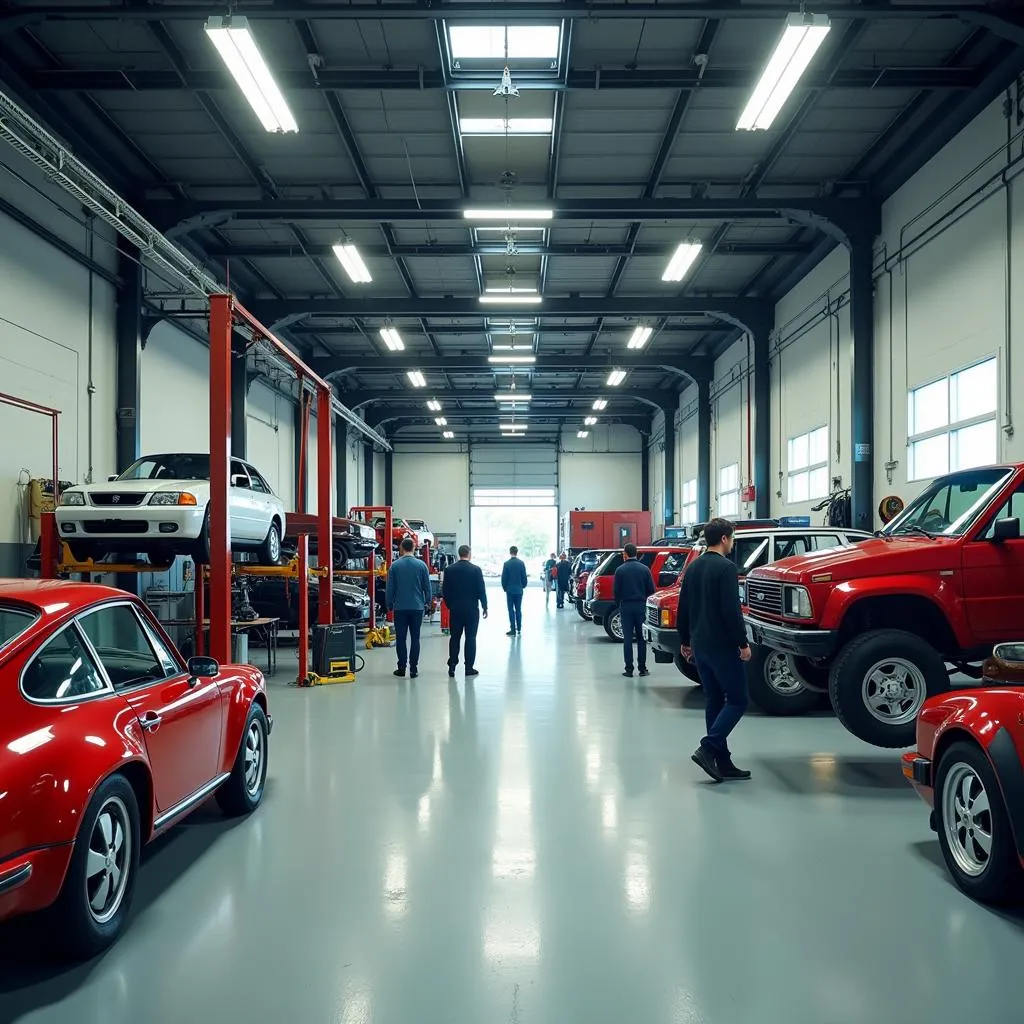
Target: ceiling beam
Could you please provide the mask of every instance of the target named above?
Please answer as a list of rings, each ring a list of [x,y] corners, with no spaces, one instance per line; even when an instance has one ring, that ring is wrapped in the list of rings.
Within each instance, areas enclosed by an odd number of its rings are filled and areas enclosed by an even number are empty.
[[[433,389],[428,384],[428,388],[404,391],[394,389],[341,389],[338,395],[350,409],[381,403],[425,405],[427,399],[450,400],[465,403],[477,401],[490,408],[478,410],[478,414],[490,416],[511,415],[511,411],[502,409],[501,404],[494,400],[493,395],[504,388],[449,388]],[[628,389],[624,391],[613,389],[542,388],[530,386],[519,389],[533,397],[526,412],[516,412],[516,416],[529,417],[529,409],[538,409],[545,404],[560,403],[564,406],[577,402],[592,403],[599,398],[609,401],[609,409],[638,403],[658,409],[677,408],[680,393],[669,389]],[[600,412],[599,416],[615,415],[606,409]],[[572,414],[580,413],[587,414],[585,410],[569,409]]]
[[[532,334],[541,334],[546,344],[558,346],[558,335],[583,335],[593,333],[599,329],[606,331],[619,330],[624,332],[632,330],[632,318],[626,325],[610,326],[598,321],[590,321],[579,323],[568,323],[564,321],[543,324],[537,328],[527,327],[517,328],[516,338],[523,339],[532,338]],[[289,327],[291,334],[299,335],[315,333],[329,338],[346,337],[365,337],[365,330],[347,324],[327,324],[318,319]],[[490,334],[499,339],[509,338],[507,330],[491,329],[482,324],[445,324],[431,323],[428,328],[432,334],[443,337],[479,336]],[[703,323],[667,324],[659,334],[659,338],[665,335],[701,335],[710,332],[732,330],[731,325],[715,322]],[[394,324],[401,332],[418,330],[418,323],[405,324],[399,319],[392,318]]]

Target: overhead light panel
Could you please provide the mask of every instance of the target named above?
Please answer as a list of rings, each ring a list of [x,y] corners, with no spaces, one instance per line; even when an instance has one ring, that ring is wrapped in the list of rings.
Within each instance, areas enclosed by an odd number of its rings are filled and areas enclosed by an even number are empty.
[[[453,25],[448,28],[451,60],[492,60],[496,61],[539,60],[558,60],[561,30],[558,25]]]
[[[785,29],[736,125],[737,130],[764,130],[769,128],[809,65],[830,30],[830,23],[827,16],[796,13],[787,16]]]
[[[587,426],[591,426],[596,425],[598,421],[597,417],[589,416],[584,419],[584,424]]]
[[[528,425],[524,423],[523,424],[511,423],[507,423],[503,424],[499,424],[499,428],[504,431],[514,431],[518,430],[523,431],[527,430]]]
[[[637,350],[642,349],[653,333],[653,328],[639,324],[634,330],[627,344],[627,348],[631,350]]]
[[[442,405],[438,400],[432,399],[427,401],[427,406],[428,410],[434,412],[440,412],[442,409]]]
[[[355,245],[350,243],[343,243],[332,246],[334,253],[353,283],[368,283],[373,280],[364,262]]]
[[[608,402],[604,399],[597,399],[593,404],[592,408],[596,411],[602,411],[606,409]]]
[[[589,431],[581,430],[577,432],[577,438],[584,439],[589,436]]]
[[[536,136],[551,135],[553,126],[553,119],[549,117],[527,118],[529,117],[495,118],[464,117],[459,119],[460,134],[464,136],[511,135]]]
[[[435,420],[435,424],[439,426],[447,426],[447,419],[444,417],[436,417]]]
[[[444,439],[454,439],[454,432],[450,430],[445,430],[442,435]]]
[[[297,123],[257,45],[246,18],[239,16],[214,16],[209,18],[205,26],[205,32],[267,132],[293,133],[298,131]]]
[[[529,402],[532,396],[527,393],[523,393],[516,391],[497,392],[494,397],[497,402]]]
[[[380,328],[380,334],[386,345],[389,351],[401,351],[405,348],[404,343],[397,329],[391,326],[385,326]]]
[[[627,371],[619,369],[613,369],[608,376],[607,383],[608,386],[619,386],[625,379],[627,375]]]
[[[553,209],[539,208],[497,207],[495,208],[468,208],[463,211],[464,218],[469,220],[486,221],[502,221],[510,224],[514,221],[525,220],[532,221],[551,220],[554,215]]]
[[[687,242],[679,244],[662,275],[662,280],[668,282],[678,282],[683,280],[702,250],[702,244],[698,242]]]
[[[424,376],[421,371],[415,370],[411,370],[407,372],[407,376],[414,388],[421,388],[426,386],[426,382]]]
[[[494,304],[507,305],[511,304],[522,305],[541,304],[542,296],[538,293],[510,292],[506,290],[501,292],[488,292],[480,296],[480,303],[485,304]]]
[[[513,364],[531,365],[536,363],[536,356],[532,355],[519,355],[497,356],[488,356],[488,362],[492,364],[508,365]]]

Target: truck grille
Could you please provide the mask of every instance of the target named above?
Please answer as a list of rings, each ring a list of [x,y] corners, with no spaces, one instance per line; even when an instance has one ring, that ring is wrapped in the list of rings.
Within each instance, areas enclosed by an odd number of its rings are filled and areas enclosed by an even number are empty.
[[[141,505],[146,496],[144,492],[95,492],[90,495],[92,504],[98,506],[115,506],[128,507]]]
[[[766,612],[770,614],[781,615],[783,611],[782,584],[780,582],[767,580],[753,576],[746,579],[746,594],[747,604],[750,610]]]
[[[144,520],[107,519],[92,521],[87,520],[82,523],[83,531],[88,534],[142,534],[148,531],[148,523]]]
[[[659,626],[659,609],[656,607],[647,606],[646,611],[646,621],[648,625]]]

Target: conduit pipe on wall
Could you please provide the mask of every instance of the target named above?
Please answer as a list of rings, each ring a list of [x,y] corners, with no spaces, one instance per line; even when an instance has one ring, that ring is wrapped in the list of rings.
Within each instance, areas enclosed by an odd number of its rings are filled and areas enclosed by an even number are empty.
[[[87,472],[84,483],[90,484],[94,482],[94,396],[96,390],[94,380],[94,274],[91,267],[94,261],[94,251],[95,231],[93,219],[90,215],[87,226],[88,286],[87,312]]]

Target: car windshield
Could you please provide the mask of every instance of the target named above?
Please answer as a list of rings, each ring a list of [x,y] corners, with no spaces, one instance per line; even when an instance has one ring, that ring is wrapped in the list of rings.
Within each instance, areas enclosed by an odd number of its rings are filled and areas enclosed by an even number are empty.
[[[409,519],[407,523],[409,527],[415,530],[422,530],[425,526],[425,521],[419,520]]]
[[[38,613],[25,608],[18,607],[7,604],[0,604],[0,651],[31,627],[38,617]]]
[[[118,480],[208,480],[210,476],[210,456],[206,454],[169,454],[143,457],[118,476]]]
[[[916,534],[953,537],[963,535],[985,510],[994,496],[1005,485],[1011,474],[1006,467],[988,467],[965,471],[937,479],[882,531],[885,536]]]

